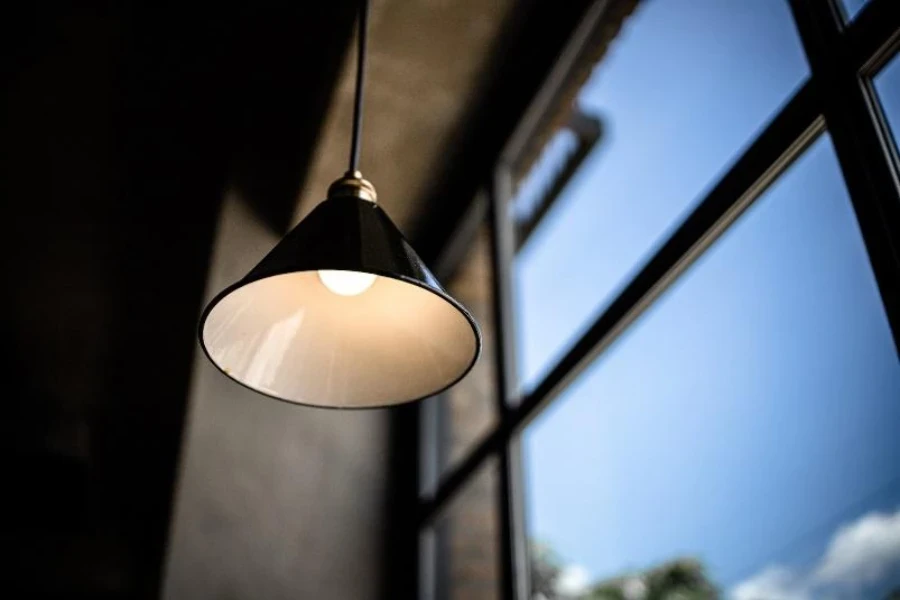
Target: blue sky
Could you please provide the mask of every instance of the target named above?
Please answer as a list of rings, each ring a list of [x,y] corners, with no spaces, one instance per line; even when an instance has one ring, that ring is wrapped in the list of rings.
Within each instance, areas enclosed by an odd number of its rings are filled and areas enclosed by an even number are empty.
[[[876,91],[880,98],[883,111],[891,129],[895,132],[900,131],[900,59],[896,58],[888,63],[875,78],[874,82]]]
[[[869,0],[839,0],[843,5],[848,18],[852,20],[859,12],[862,8]]]
[[[836,597],[867,597],[900,582],[900,383],[900,365],[829,136],[823,135],[673,287],[525,431],[523,438],[529,532],[595,581],[683,556],[700,557],[718,584],[740,598],[741,582],[774,599],[776,583],[785,598],[812,598],[828,576]],[[808,69],[787,8],[782,0],[652,0],[639,9],[583,90],[578,102],[605,122],[606,135],[516,260],[520,371],[523,388],[531,388],[607,304],[807,76]],[[887,112],[900,118],[900,67],[893,64],[877,82]],[[860,575],[851,560],[863,558],[869,538],[889,552],[879,573]]]

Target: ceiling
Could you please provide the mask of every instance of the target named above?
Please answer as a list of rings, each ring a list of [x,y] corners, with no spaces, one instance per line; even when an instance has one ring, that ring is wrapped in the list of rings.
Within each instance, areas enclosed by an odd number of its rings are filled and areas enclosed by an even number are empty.
[[[435,176],[439,171],[469,106],[484,87],[490,66],[489,60],[501,42],[501,33],[509,21],[515,2],[511,0],[424,0],[412,2],[399,0],[376,0],[371,7],[363,137],[360,167],[366,177],[376,186],[381,204],[402,230],[409,230],[427,207],[425,197]],[[355,54],[351,52],[347,57],[317,148],[307,183],[301,191],[297,217],[303,216],[322,199],[329,184],[347,170],[355,72]]]
[[[153,598],[159,595],[196,344],[195,330],[209,275],[223,198],[232,191],[252,217],[276,238],[321,198],[329,182],[345,170],[353,62],[346,50],[353,36],[353,2],[294,3],[280,7],[216,5],[215,10],[170,12],[137,2],[29,3],[0,15],[3,88],[2,135],[2,267],[8,291],[0,297],[5,415],[2,443],[8,510],[0,527],[6,547],[17,549],[6,569],[12,576],[6,587],[59,598]],[[427,261],[435,260],[588,2],[375,0],[361,169],[377,188],[384,207],[408,233]]]

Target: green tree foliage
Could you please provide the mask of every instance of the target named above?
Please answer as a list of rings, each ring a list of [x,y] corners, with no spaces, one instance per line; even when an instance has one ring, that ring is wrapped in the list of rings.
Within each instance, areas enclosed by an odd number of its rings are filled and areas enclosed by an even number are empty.
[[[644,572],[630,575],[594,585],[583,600],[717,600],[719,596],[716,589],[707,578],[702,565],[697,561],[689,559],[679,559]]]
[[[538,598],[542,597],[548,600],[556,600],[557,596],[556,591],[557,583],[561,570],[559,557],[554,553],[550,547],[539,543],[533,543],[531,549],[531,564],[530,575],[532,598]]]
[[[547,545],[533,544],[531,555],[531,581],[533,598],[545,600],[719,600],[719,593],[707,577],[703,566],[699,561],[691,559],[678,559],[645,571],[626,575],[593,584],[584,593],[574,597],[562,595],[559,589],[559,579],[563,571],[559,557]]]

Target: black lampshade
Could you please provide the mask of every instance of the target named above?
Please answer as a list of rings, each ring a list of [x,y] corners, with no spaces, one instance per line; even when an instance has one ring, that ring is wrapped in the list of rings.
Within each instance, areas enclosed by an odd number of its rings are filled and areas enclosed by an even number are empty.
[[[468,372],[480,353],[481,339],[477,324],[468,311],[446,293],[383,210],[372,201],[350,196],[326,199],[295,228],[243,279],[221,292],[204,310],[199,327],[200,342],[209,359],[229,377],[256,391],[293,403],[340,408],[364,408],[392,405],[428,397],[450,387]]]

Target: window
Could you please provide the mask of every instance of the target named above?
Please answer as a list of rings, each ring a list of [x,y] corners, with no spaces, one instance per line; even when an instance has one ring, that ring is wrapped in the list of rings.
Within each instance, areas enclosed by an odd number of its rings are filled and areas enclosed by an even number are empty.
[[[644,1],[637,8],[568,111],[571,93],[554,87],[584,71],[572,56],[597,56],[586,47],[616,27],[630,0],[606,0],[595,5],[594,37],[575,35],[559,64],[572,77],[551,77],[532,107],[560,129],[535,132],[532,118],[514,136],[521,159],[506,153],[496,168],[490,229],[470,253],[491,252],[490,289],[500,292],[487,320],[495,348],[481,358],[493,364],[481,394],[486,409],[471,436],[462,436],[438,482],[421,490],[415,528],[423,541],[418,572],[422,596],[525,600],[726,598],[730,600],[844,598],[883,600],[900,594],[900,295],[900,201],[895,148],[884,149],[882,119],[895,135],[900,128],[900,59],[894,58],[900,27],[895,0]],[[452,397],[421,432],[426,442],[457,426]],[[474,581],[461,540],[469,535],[491,561]],[[544,153],[519,149],[529,135]],[[879,107],[861,81],[871,78]],[[541,103],[559,97],[565,112]],[[506,186],[521,176],[517,195]],[[467,505],[485,518],[477,524]]]
[[[599,119],[604,132],[580,170],[521,250],[515,264],[518,312],[520,375],[525,387],[531,389],[611,298],[693,206],[704,190],[809,73],[787,4],[782,0],[662,0],[640,4],[578,96],[578,109]],[[573,146],[563,137],[547,148],[547,155],[564,155]]]
[[[819,140],[764,196],[523,434],[529,540],[547,556],[555,556],[560,597],[588,597],[599,588],[649,585],[654,572],[688,564],[696,575],[695,585],[741,600],[802,594],[840,596],[856,586],[881,599],[900,583],[900,436],[900,362],[829,139]],[[878,538],[898,535],[894,549],[881,548]],[[771,581],[774,572],[785,580]]]

